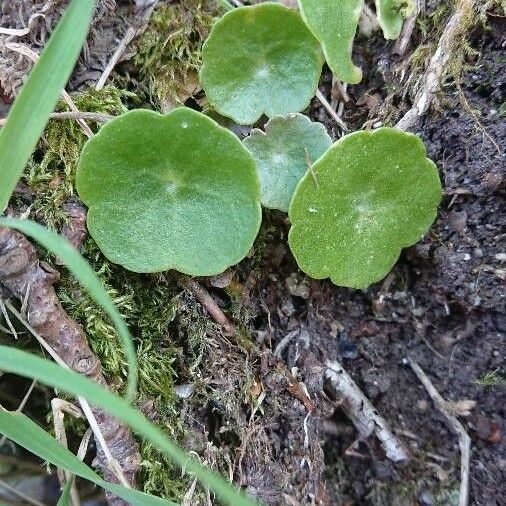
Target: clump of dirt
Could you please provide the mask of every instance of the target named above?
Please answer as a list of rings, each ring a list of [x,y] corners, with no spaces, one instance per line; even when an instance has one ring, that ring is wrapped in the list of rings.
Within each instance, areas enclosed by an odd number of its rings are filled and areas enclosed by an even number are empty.
[[[328,504],[426,504],[452,504],[458,495],[459,475],[459,455],[457,441],[404,361],[408,355],[418,361],[446,398],[454,400],[470,398],[477,402],[477,408],[466,424],[473,441],[471,472],[471,493],[475,504],[500,505],[504,494],[504,374],[503,370],[505,314],[504,310],[505,248],[503,223],[505,214],[504,155],[489,138],[499,144],[506,136],[506,124],[500,112],[505,86],[505,65],[500,56],[500,41],[489,35],[475,38],[481,53],[462,80],[469,108],[456,93],[445,97],[444,108],[424,120],[417,130],[426,143],[431,157],[440,167],[446,193],[437,222],[423,242],[405,252],[393,271],[384,282],[365,291],[352,291],[301,278],[288,252],[283,251],[283,261],[272,265],[261,294],[270,310],[263,323],[274,329],[270,337],[273,347],[297,325],[304,329],[284,350],[283,357],[290,367],[298,367],[303,377],[307,372],[301,364],[302,349],[309,350],[322,360],[338,358],[412,451],[412,461],[404,467],[395,466],[381,455],[374,440],[361,445],[361,457],[345,455],[356,436],[354,429],[336,406],[335,413],[322,425],[326,466],[326,487]],[[484,388],[482,379],[491,374],[493,387]]]

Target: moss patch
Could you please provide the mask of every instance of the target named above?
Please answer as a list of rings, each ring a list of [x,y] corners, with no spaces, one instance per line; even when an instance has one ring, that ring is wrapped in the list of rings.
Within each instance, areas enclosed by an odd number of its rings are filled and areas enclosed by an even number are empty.
[[[29,164],[24,176],[24,180],[35,196],[33,203],[34,218],[46,224],[52,228],[57,228],[65,221],[67,217],[61,206],[71,197],[75,194],[74,186],[76,169],[81,150],[87,138],[75,120],[60,120],[54,119],[49,121],[42,139],[35,154]],[[99,91],[92,89],[82,93],[75,93],[70,95],[80,111],[117,115],[127,111],[123,103],[127,99],[134,99],[136,95],[110,86]],[[56,111],[69,111],[68,106],[61,100],[57,107]],[[95,132],[98,128],[97,123],[88,121],[90,128]]]
[[[173,439],[183,445],[187,439],[187,421],[181,415],[181,402],[174,393],[174,383],[199,383],[199,366],[204,357],[207,337],[216,328],[193,297],[181,290],[177,277],[168,274],[142,275],[130,272],[108,262],[90,237],[83,246],[83,253],[101,279],[110,295],[127,322],[136,343],[139,369],[139,392],[137,403],[139,408]],[[83,325],[91,347],[101,361],[104,372],[114,390],[119,392],[123,390],[126,374],[126,360],[116,332],[108,317],[81,288],[78,282],[65,271],[58,286],[58,295],[68,314]],[[181,500],[191,484],[192,476],[182,475],[178,467],[174,465],[149,443],[140,440],[141,470],[139,481],[141,489],[175,501]]]
[[[213,24],[225,10],[214,0],[182,0],[174,4],[163,5],[156,9],[152,16],[149,26],[139,41],[136,55],[133,60],[139,70],[141,82],[147,85],[151,99],[154,105],[162,109],[168,109],[170,104],[180,104],[198,88],[197,72],[201,63],[201,48],[204,41],[207,37]]]

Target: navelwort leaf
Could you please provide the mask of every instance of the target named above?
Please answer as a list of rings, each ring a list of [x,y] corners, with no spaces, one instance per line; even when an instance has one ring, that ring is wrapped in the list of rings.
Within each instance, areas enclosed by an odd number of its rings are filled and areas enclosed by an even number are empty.
[[[68,241],[38,224],[29,220],[24,220],[0,217],[0,227],[5,227],[15,229],[33,238],[45,248],[60,258],[93,298],[106,312],[110,317],[122,341],[128,362],[128,378],[127,397],[132,400],[136,394],[138,375],[137,358],[131,335],[125,322],[98,277],[88,263]]]
[[[225,14],[214,26],[209,37],[204,44],[202,52],[201,84],[211,105],[221,114],[231,118],[239,124],[254,124],[264,113],[269,117],[302,111],[308,106],[316,91],[323,63],[320,45],[306,26],[296,11],[274,3],[263,3],[253,6],[237,8]]]
[[[177,504],[145,493],[105,481],[99,475],[46,432],[39,426],[22,413],[6,411],[0,408],[0,433],[37,456],[61,469],[69,471],[73,474],[85,479],[112,493],[116,496],[135,506],[177,506]],[[58,504],[64,505],[71,504],[69,500],[70,487],[68,482]]]
[[[375,0],[377,18],[386,39],[397,39],[400,35],[404,20],[415,12],[416,6],[416,0]]]
[[[243,140],[244,144],[253,155],[256,161],[261,181],[261,202],[266,207],[276,209],[287,212],[294,191],[299,181],[311,165],[315,161],[331,146],[332,142],[323,125],[312,121],[307,117],[301,114],[292,114],[285,117],[279,116],[270,119],[265,126],[265,133],[259,129],[253,129],[250,135]]]
[[[364,0],[342,0],[338,2],[334,0],[299,0],[302,17],[316,38],[321,42],[327,63],[335,76],[339,79],[347,83],[355,84],[360,82],[362,78],[362,71],[352,63],[352,48]]]
[[[0,132],[0,215],[4,211],[29,158],[42,134],[49,117],[55,106],[59,95],[70,75],[83,45],[93,13],[94,0],[73,0],[53,33],[38,62],[34,67],[10,111],[7,122]]]
[[[414,135],[390,128],[382,128],[372,132],[361,131],[348,135],[334,144],[330,150],[314,164],[311,173],[306,174],[297,187],[288,213],[292,224],[289,236],[289,244],[300,268],[307,274],[316,279],[329,278],[337,285],[355,288],[363,288],[383,278],[398,259],[401,249],[419,241],[435,219],[442,192],[437,169],[434,163],[426,157],[426,150],[421,140]]]
[[[89,208],[87,223],[90,233],[108,259],[136,272],[154,272],[172,269],[195,276],[216,275],[243,259],[251,248],[261,224],[260,186],[253,158],[235,135],[201,113],[183,107],[174,110],[164,116],[149,110],[139,110],[128,112],[103,126],[97,135],[87,142],[82,152],[77,174],[77,189],[82,200]]]
[[[72,371],[64,369],[50,361],[42,359],[24,351],[5,346],[0,346],[0,370],[35,379],[39,382],[75,396],[83,396],[91,405],[101,408],[129,426],[135,432],[151,443],[180,467],[191,473],[205,486],[209,487],[221,501],[230,506],[258,506],[256,502],[246,497],[232,485],[216,474],[208,470],[174,444],[154,425],[141,413],[133,408],[124,400],[108,391],[103,387]]]

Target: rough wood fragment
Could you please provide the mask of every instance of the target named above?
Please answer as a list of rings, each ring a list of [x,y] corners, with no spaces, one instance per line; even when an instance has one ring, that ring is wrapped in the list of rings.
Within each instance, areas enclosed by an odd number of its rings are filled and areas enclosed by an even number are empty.
[[[452,412],[451,408],[452,404],[447,401],[441,396],[425,373],[416,362],[408,357],[408,362],[411,368],[428,393],[437,408],[443,415],[446,419],[451,429],[457,434],[461,455],[461,477],[458,506],[467,506],[469,499],[469,480],[470,464],[471,440],[464,427]]]
[[[59,278],[58,273],[47,267],[39,261],[35,247],[19,232],[0,227],[0,287],[6,289],[8,295],[14,296],[26,305],[27,321],[50,345],[69,367],[99,384],[106,386],[100,362],[90,348],[85,335],[80,325],[69,317],[61,306],[53,286]],[[140,466],[140,457],[137,444],[128,428],[100,409],[93,408],[93,413],[112,455],[121,465],[123,473],[131,485],[135,486],[137,473]],[[100,469],[106,480],[116,482],[114,475],[108,468],[107,461],[99,445],[97,445],[97,456],[93,464]],[[115,506],[126,505],[125,501],[115,498],[108,498],[111,505]]]
[[[391,430],[386,422],[380,415],[376,409],[340,364],[334,361],[329,361],[326,365],[325,378],[327,387],[336,399],[341,401],[340,407],[350,419],[356,428],[362,440],[374,434],[375,434],[381,443],[387,457],[394,462],[401,462],[409,459],[409,453],[402,443]]]
[[[441,85],[441,80],[456,49],[455,45],[460,43],[462,35],[464,34],[473,20],[472,18],[475,8],[475,0],[458,0],[456,9],[445,28],[439,41],[437,49],[431,59],[427,70],[423,77],[420,88],[415,98],[413,105],[397,124],[396,128],[403,130],[407,130],[413,127],[417,122],[419,118],[427,112],[436,94],[439,90]]]

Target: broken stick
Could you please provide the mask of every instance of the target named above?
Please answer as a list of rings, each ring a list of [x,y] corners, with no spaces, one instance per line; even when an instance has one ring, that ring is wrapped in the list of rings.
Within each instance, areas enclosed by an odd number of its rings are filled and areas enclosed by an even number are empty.
[[[388,426],[387,422],[380,416],[375,408],[340,364],[335,361],[328,361],[326,365],[325,377],[327,386],[336,399],[342,400],[341,407],[357,429],[360,438],[365,439],[374,433],[381,443],[387,457],[394,462],[401,462],[409,459],[409,453],[402,443]]]
[[[461,36],[468,28],[473,21],[473,14],[475,7],[475,0],[458,0],[455,12],[450,19],[441,37],[436,51],[432,57],[428,68],[422,80],[420,88],[415,98],[414,104],[397,124],[395,127],[401,130],[407,130],[415,125],[420,117],[424,115],[428,110],[433,100],[441,85],[441,80],[451,58],[455,54],[456,44],[461,44]]]
[[[430,380],[418,364],[408,357],[408,362],[411,368],[428,393],[437,408],[446,419],[451,429],[457,434],[461,453],[461,477],[459,499],[458,506],[467,506],[469,498],[469,480],[471,440],[464,427],[460,422],[455,415],[449,412],[448,407],[451,404],[442,397],[436,389]]]

